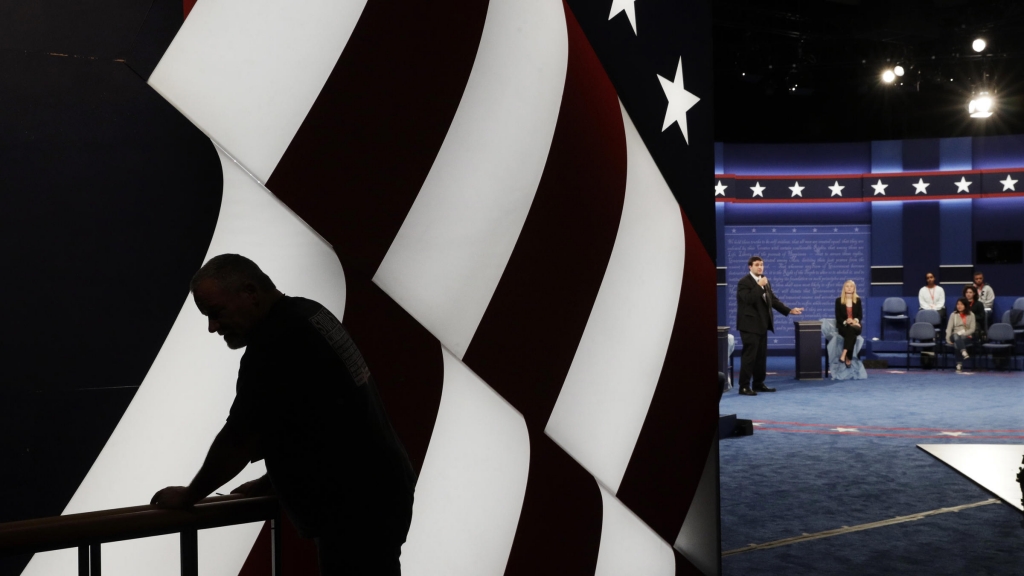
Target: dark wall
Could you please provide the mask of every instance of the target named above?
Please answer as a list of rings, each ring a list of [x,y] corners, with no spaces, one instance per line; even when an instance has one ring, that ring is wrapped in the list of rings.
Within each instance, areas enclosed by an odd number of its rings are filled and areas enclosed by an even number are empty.
[[[904,203],[902,215],[903,219],[902,233],[903,295],[908,296],[915,296],[923,283],[926,273],[930,271],[937,275],[941,260],[939,239],[942,235],[939,225],[939,202],[916,201]],[[887,247],[883,245],[880,250],[885,251]]]
[[[1018,198],[1009,199],[982,199],[973,203],[972,218],[974,233],[974,245],[980,241],[1009,240],[1024,241],[1024,199]],[[1024,295],[1024,265],[1016,264],[987,265],[977,265],[977,269],[983,271],[987,283],[991,284],[998,296]],[[973,256],[977,262],[977,252],[975,247]]]

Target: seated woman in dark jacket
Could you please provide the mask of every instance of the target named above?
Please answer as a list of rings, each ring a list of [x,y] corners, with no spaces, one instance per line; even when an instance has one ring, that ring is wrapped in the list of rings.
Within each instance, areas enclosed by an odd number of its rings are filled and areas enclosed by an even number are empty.
[[[983,303],[977,299],[977,290],[974,285],[968,284],[963,289],[963,297],[967,299],[969,309],[973,314],[975,318],[975,342],[984,340],[986,328],[985,323],[986,314]]]
[[[843,338],[844,346],[840,361],[850,366],[853,356],[853,352],[857,337],[861,334],[862,329],[861,322],[863,317],[861,300],[856,291],[856,285],[851,279],[844,283],[840,297],[835,301],[836,324],[838,332]]]

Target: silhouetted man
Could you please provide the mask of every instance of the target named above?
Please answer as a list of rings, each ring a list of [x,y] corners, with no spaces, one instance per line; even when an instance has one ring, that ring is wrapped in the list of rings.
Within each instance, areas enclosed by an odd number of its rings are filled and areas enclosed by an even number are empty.
[[[753,396],[760,392],[773,392],[777,389],[766,386],[767,331],[774,331],[773,308],[783,314],[802,315],[803,308],[788,308],[775,296],[767,279],[763,274],[765,262],[758,256],[752,256],[748,261],[749,274],[742,277],[737,286],[737,325],[743,345],[739,386],[739,394]],[[749,383],[753,376],[753,389]]]
[[[210,448],[203,465],[188,487],[166,487],[155,494],[151,503],[164,508],[189,507],[238,474],[251,461],[266,460],[267,476],[241,485],[234,492],[253,496],[276,492],[287,513],[304,537],[316,537],[321,574],[400,575],[399,555],[411,521],[415,475],[406,454],[388,420],[370,372],[348,332],[328,310],[314,301],[282,294],[254,262],[239,255],[226,254],[212,258],[196,274],[189,286],[199,309],[208,319],[208,330],[222,336],[230,349],[247,348],[240,362],[235,398],[226,422]]]

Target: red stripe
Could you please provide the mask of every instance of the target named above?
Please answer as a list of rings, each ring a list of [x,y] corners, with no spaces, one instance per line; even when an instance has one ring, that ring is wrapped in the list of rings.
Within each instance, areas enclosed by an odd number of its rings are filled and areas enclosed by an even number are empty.
[[[818,180],[841,179],[861,179],[864,175],[861,173],[851,173],[847,174],[827,174],[823,175],[819,174],[809,175],[780,175],[758,176],[737,175],[732,177],[737,181],[762,180]],[[718,179],[718,174],[715,179]]]
[[[472,68],[483,27],[488,2],[476,0],[448,0],[444,2],[403,3],[400,10],[390,2],[368,2],[349,41],[320,94],[267,183],[267,187],[335,247],[347,275],[371,277],[397,233],[429,171],[457,109]]]
[[[826,175],[814,174],[768,175],[747,174],[737,175],[715,175],[715,178],[732,178],[737,181],[764,180],[804,180],[827,179],[865,179],[882,178],[889,179],[903,177],[944,176],[969,175],[979,175],[983,173],[1000,173],[1006,171],[978,170],[960,170],[958,171],[927,171],[884,173],[855,173]],[[1019,167],[1016,171],[1023,170]]]
[[[574,16],[565,5],[569,49],[566,80],[559,115],[547,161],[533,204],[504,273],[462,360],[523,414],[530,429],[543,430],[573,360],[605,272],[615,240],[625,194],[626,166],[625,134],[616,92]]]
[[[802,203],[857,202],[872,201],[867,198],[856,197],[854,198],[829,198],[789,199],[755,199],[741,198],[721,199],[715,200],[720,202],[725,201],[729,202],[752,203]],[[898,200],[905,200],[909,198],[892,198]]]
[[[987,430],[983,429],[975,430],[943,428],[903,427],[891,427],[867,425],[847,424],[801,423],[803,422],[778,421],[756,420],[753,422],[765,424],[788,425],[806,427],[833,427],[831,428],[843,427],[863,429],[886,430],[911,431],[959,432],[976,434],[999,433],[1020,433],[1024,434],[1024,429],[995,429]]]
[[[717,384],[717,312],[713,304],[716,300],[716,268],[686,217],[682,214],[686,244],[685,269],[676,318],[665,361],[651,405],[617,494],[618,498],[670,544],[675,541],[700,480],[717,427],[717,409],[720,393]]]
[[[1024,439],[1023,435],[992,435],[970,436],[953,436],[937,434],[927,435],[916,435],[906,434],[884,433],[841,432],[829,430],[818,430],[763,427],[756,428],[759,430],[796,433],[832,435],[861,436],[872,437],[888,437],[914,439],[927,439],[932,440],[943,439],[982,440],[998,439],[1017,440]]]
[[[967,175],[980,174],[981,170],[959,170],[955,171],[920,171],[906,172],[884,173],[869,173],[863,174],[863,178],[886,178],[909,177],[938,176],[944,176]]]
[[[195,5],[197,0],[183,0],[183,18],[187,19],[190,12]]]
[[[593,575],[596,568],[602,529],[603,507],[602,496],[594,478],[543,433],[542,428],[531,428],[530,433],[531,450],[528,481],[518,527],[505,572],[506,576],[547,574],[570,575]]]
[[[443,360],[439,341],[382,291],[368,280],[348,283],[347,300],[343,323],[350,332],[371,370],[390,419],[404,446],[417,472],[421,469],[439,409],[444,376]]]

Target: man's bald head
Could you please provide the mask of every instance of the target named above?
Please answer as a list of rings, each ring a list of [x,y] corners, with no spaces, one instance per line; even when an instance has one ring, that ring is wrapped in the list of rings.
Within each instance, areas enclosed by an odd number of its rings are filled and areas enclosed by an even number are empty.
[[[252,260],[237,254],[222,254],[212,258],[201,267],[193,277],[190,283],[190,291],[194,292],[197,286],[205,280],[214,280],[222,287],[229,290],[239,290],[247,284],[252,284],[257,290],[267,293],[276,292],[276,287],[272,280]]]

